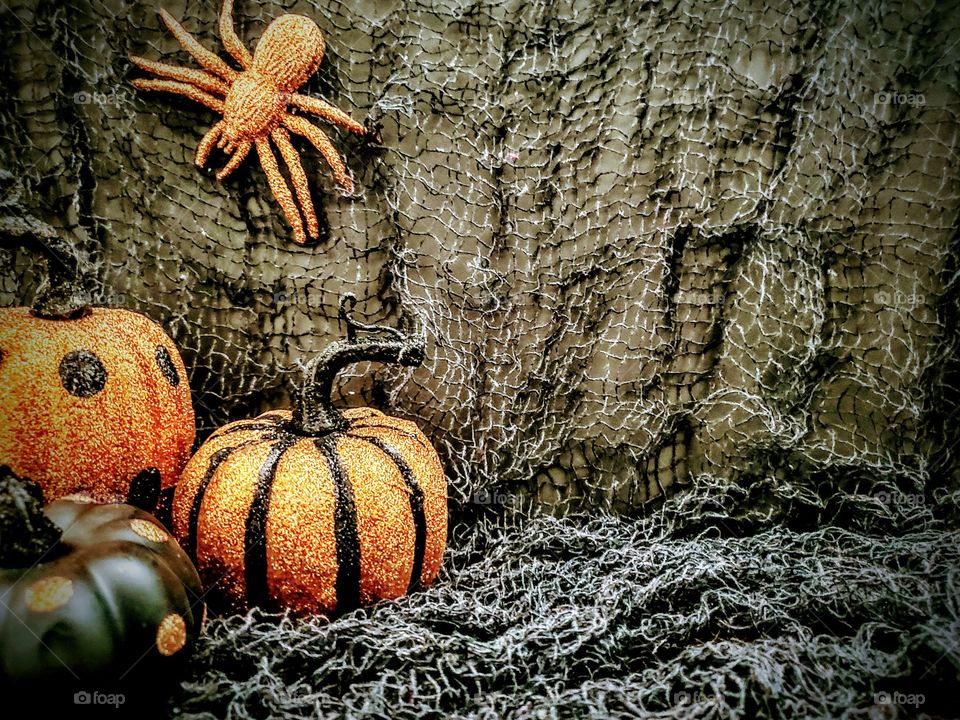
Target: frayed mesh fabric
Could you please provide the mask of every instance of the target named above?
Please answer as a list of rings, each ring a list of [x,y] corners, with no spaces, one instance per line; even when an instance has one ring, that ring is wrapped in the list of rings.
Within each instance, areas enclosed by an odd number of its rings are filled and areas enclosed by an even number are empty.
[[[956,711],[936,703],[958,685],[957,403],[960,12],[954,3],[861,3],[332,2],[236,3],[236,32],[251,50],[271,19],[287,11],[308,14],[327,35],[327,57],[303,90],[382,127],[383,146],[371,146],[324,125],[354,175],[355,196],[342,197],[317,152],[298,142],[320,219],[321,242],[297,247],[253,156],[223,185],[214,180],[222,155],[202,171],[192,164],[197,143],[218,117],[196,104],[131,88],[129,54],[195,68],[157,17],[158,4],[82,0],[66,4],[18,0],[0,9],[0,159],[4,215],[33,215],[62,229],[84,254],[99,301],[144,311],[175,337],[190,373],[201,439],[223,423],[287,404],[307,361],[343,332],[336,313],[343,292],[358,294],[360,320],[395,323],[403,312],[419,312],[428,330],[428,359],[415,371],[363,365],[349,371],[336,393],[340,405],[369,404],[417,422],[438,448],[450,480],[451,536],[444,572],[430,590],[337,619],[304,621],[253,614],[214,620],[170,711],[185,718],[356,715],[362,717],[893,717],[897,698],[925,695],[924,713],[947,717]],[[217,32],[218,1],[162,3],[204,46],[225,56]],[[37,285],[37,265],[19,253],[0,255],[0,303],[25,303]]]
[[[66,5],[14,2],[3,14],[2,164],[23,181],[28,209],[71,232],[93,261],[107,301],[139,309],[165,325],[184,351],[204,436],[221,423],[287,403],[305,362],[341,332],[335,308],[343,291],[357,292],[366,320],[395,320],[399,311],[421,312],[429,329],[430,359],[416,372],[358,366],[340,391],[344,404],[373,403],[417,421],[439,447],[459,502],[493,487],[523,488],[549,505],[629,510],[701,471],[731,477],[751,469],[758,455],[777,454],[812,472],[851,465],[883,475],[955,461],[926,417],[940,400],[936,382],[955,349],[959,16],[953,5],[907,2],[884,8],[848,2],[777,6],[769,3],[237,3],[236,31],[250,49],[272,19],[286,12],[307,13],[327,35],[327,57],[303,90],[383,127],[380,149],[327,127],[357,180],[355,197],[340,196],[320,155],[298,142],[321,219],[322,240],[312,248],[296,246],[254,157],[223,186],[213,177],[222,155],[202,171],[193,165],[195,147],[217,116],[192,102],[132,88],[131,53],[194,68],[149,4],[88,0]],[[218,1],[163,3],[205,46],[226,56],[217,33]]]
[[[898,493],[888,497],[829,491],[759,477],[751,489],[730,487],[725,481],[700,475],[691,489],[640,519],[530,516],[515,507],[499,513],[488,508],[453,529],[446,565],[436,583],[426,591],[335,619],[305,621],[256,613],[212,621],[189,677],[171,706],[182,717],[348,717],[579,718],[640,717],[663,718],[843,718],[956,717],[954,698],[960,666],[958,599],[960,564],[960,536],[955,529],[957,495]]]

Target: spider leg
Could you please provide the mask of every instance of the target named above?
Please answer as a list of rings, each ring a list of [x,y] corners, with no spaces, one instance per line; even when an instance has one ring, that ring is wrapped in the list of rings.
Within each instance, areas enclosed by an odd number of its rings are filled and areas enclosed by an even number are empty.
[[[224,102],[194,86],[181,82],[170,80],[135,79],[130,82],[139,89],[166,92],[183,95],[196,102],[200,103],[222,115],[224,110]]]
[[[218,181],[223,182],[246,158],[253,145],[252,141],[248,140],[239,143],[228,161],[221,170],[217,172],[216,177]]]
[[[236,33],[234,27],[232,14],[233,10],[233,0],[224,0],[219,23],[219,28],[221,39],[225,48],[236,61],[245,69],[249,68],[252,63],[253,59],[251,54],[242,43]]]
[[[289,102],[300,109],[317,115],[358,135],[364,135],[367,131],[363,124],[356,121],[345,112],[331,105],[320,99],[296,93],[290,95]]]
[[[160,77],[180,81],[197,86],[203,90],[222,96],[226,95],[228,91],[228,86],[218,78],[211,75],[205,71],[181,67],[150,60],[137,56],[131,56],[130,59],[133,64],[142,69]]]
[[[222,136],[217,144],[217,147],[227,154],[232,154],[236,150],[238,146],[236,142],[229,140],[227,135]]]
[[[280,206],[293,230],[294,240],[299,244],[305,244],[307,239],[304,233],[303,225],[298,208],[286,183],[280,172],[279,167],[267,138],[258,138],[255,142],[261,163],[274,196]]]
[[[353,183],[347,173],[346,165],[328,137],[324,132],[302,117],[286,114],[281,123],[294,133],[306,137],[322,154],[332,169],[335,181],[349,194],[353,192]]]
[[[319,234],[317,218],[310,193],[308,181],[298,155],[290,140],[288,131],[281,127],[272,130],[271,137],[278,148],[290,173],[291,180],[306,221],[308,235],[312,238],[316,238]]]
[[[238,73],[215,54],[205,48],[189,33],[183,27],[172,15],[164,9],[160,9],[159,13],[163,21],[182,47],[199,63],[211,72],[226,80],[233,80]]]
[[[205,135],[199,144],[197,149],[195,162],[198,167],[204,167],[217,140],[221,137],[225,122],[221,120],[212,126],[210,130]]]
[[[224,146],[223,130],[225,126],[224,121],[218,121],[206,134],[199,144],[196,155],[196,164],[202,168],[206,163],[212,150],[215,145]],[[253,142],[248,140],[231,147],[231,155],[226,165],[216,173],[217,180],[222,182],[245,160],[252,146]]]

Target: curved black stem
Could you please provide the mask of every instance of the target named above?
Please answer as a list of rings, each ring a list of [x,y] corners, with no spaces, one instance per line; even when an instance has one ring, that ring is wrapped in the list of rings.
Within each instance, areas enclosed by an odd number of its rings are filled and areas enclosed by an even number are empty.
[[[46,262],[47,278],[35,294],[32,310],[35,316],[48,319],[75,319],[89,313],[90,295],[84,287],[77,250],[50,226],[30,216],[24,217],[7,216],[0,218],[0,245],[7,247],[24,247],[42,255]]]
[[[346,429],[348,424],[341,411],[332,404],[333,383],[337,374],[348,365],[364,361],[388,363],[414,367],[422,364],[425,354],[425,330],[418,317],[404,317],[402,329],[361,323],[349,316],[357,301],[354,295],[345,293],[340,304],[340,316],[347,328],[347,339],[334,342],[308,365],[300,392],[294,403],[293,423],[299,433],[315,436]],[[379,335],[373,338],[357,339],[360,332]]]
[[[43,498],[41,488],[30,479],[17,477],[8,466],[1,466],[0,471],[0,568],[20,568],[32,566],[59,542],[63,531],[43,513]]]

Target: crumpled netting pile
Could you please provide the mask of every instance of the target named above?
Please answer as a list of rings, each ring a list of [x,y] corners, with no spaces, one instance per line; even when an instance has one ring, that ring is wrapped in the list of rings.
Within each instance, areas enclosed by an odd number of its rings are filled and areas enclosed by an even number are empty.
[[[699,476],[691,491],[674,497],[642,519],[529,516],[520,509],[496,514],[488,508],[454,530],[444,571],[429,590],[335,619],[306,621],[257,613],[214,620],[170,709],[183,718],[351,717],[594,718],[625,717],[686,718],[838,718],[955,717],[960,664],[960,533],[956,528],[957,495],[885,487],[884,492],[903,501],[895,504],[850,490],[757,477],[750,486],[732,486],[717,477]]]
[[[140,309],[164,324],[184,350],[204,436],[219,424],[288,402],[304,363],[343,330],[335,316],[340,293],[356,292],[366,320],[395,320],[399,311],[420,311],[429,329],[429,360],[416,371],[357,366],[340,394],[346,404],[371,402],[419,422],[439,447],[460,503],[494,487],[526,492],[557,507],[630,509],[701,472],[733,477],[754,467],[757,456],[776,454],[791,471],[816,472],[855,466],[884,477],[951,466],[936,387],[955,344],[959,14],[954,3],[737,3],[463,2],[448,1],[236,3],[236,31],[251,48],[270,20],[287,11],[308,13],[328,36],[327,58],[304,90],[384,127],[380,150],[331,130],[358,183],[354,198],[339,196],[320,155],[299,142],[324,228],[319,245],[295,246],[254,156],[223,186],[212,177],[225,158],[216,154],[204,172],[193,165],[195,147],[216,116],[189,101],[133,89],[130,53],[195,67],[157,17],[156,3],[85,0],[64,4],[17,0],[0,13],[3,32],[2,165],[22,178],[35,214],[74,233],[97,265],[106,302]],[[219,1],[164,0],[164,6],[209,48],[223,51],[216,29]]]

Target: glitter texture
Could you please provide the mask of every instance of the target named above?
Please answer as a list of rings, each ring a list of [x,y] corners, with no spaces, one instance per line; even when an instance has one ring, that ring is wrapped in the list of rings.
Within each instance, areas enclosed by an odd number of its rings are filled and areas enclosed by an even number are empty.
[[[446,480],[438,457],[427,439],[414,423],[373,411],[375,415],[358,422],[349,432],[353,435],[378,437],[398,451],[410,467],[420,486],[424,497],[424,513],[428,529],[423,566],[420,581],[421,586],[427,586],[434,580],[439,571],[445,546],[447,523],[447,507]],[[344,414],[351,418],[351,410]]]
[[[202,511],[199,517],[196,542],[196,563],[205,589],[211,589],[211,598],[224,597],[230,607],[241,608],[245,606],[246,587],[245,580],[245,530],[259,471],[273,444],[271,440],[247,445],[230,454],[217,470],[204,495]],[[173,500],[177,504],[178,492]]]
[[[148,467],[158,469],[163,487],[174,486],[190,454],[195,431],[191,394],[186,382],[173,387],[155,361],[158,347],[163,347],[178,375],[186,377],[181,357],[172,341],[159,326],[140,314],[120,309],[94,308],[80,319],[57,320],[34,317],[28,307],[0,309],[0,388],[0,416],[8,419],[0,425],[0,463],[8,464],[15,473],[37,480],[48,502],[81,491],[100,501],[127,501],[133,479]],[[105,370],[105,381],[101,390],[82,398],[65,389],[59,372],[64,358],[81,350],[94,354]]]
[[[278,606],[298,608],[305,613],[326,613],[335,610],[337,600],[335,588],[337,569],[336,541],[332,529],[334,525],[334,501],[332,481],[326,464],[313,442],[300,442],[290,448],[281,460],[273,490],[272,503],[273,511],[267,525],[267,540],[269,584]]]
[[[157,525],[149,521],[141,519],[135,519],[130,522],[131,530],[140,536],[155,543],[164,543],[169,539],[169,535],[161,528]]]
[[[360,541],[361,565],[361,579],[360,596],[362,604],[368,604],[376,599],[398,597],[406,591],[413,563],[414,547],[414,530],[409,501],[409,493],[397,467],[379,450],[364,440],[344,436],[337,439],[337,449],[354,488],[357,513],[357,530]]]
[[[26,592],[25,603],[28,610],[35,612],[50,612],[63,606],[69,601],[73,594],[73,582],[67,578],[60,576],[50,576],[36,581],[29,586]]]
[[[190,546],[190,514],[197,506],[196,561],[211,597],[238,611],[251,605],[245,580],[245,538],[257,482],[269,479],[269,499],[265,521],[267,605],[272,609],[290,609],[300,614],[331,613],[350,605],[337,595],[339,543],[354,535],[359,543],[359,587],[345,588],[359,594],[361,605],[403,595],[410,585],[417,540],[411,489],[398,464],[383,450],[365,438],[375,438],[402,459],[421,493],[425,534],[419,586],[428,585],[438,574],[446,541],[447,521],[446,480],[436,452],[415,424],[364,407],[344,412],[351,425],[348,430],[317,438],[293,433],[289,411],[272,411],[253,420],[233,422],[214,433],[187,465],[173,501],[173,532],[185,547]],[[341,487],[339,502],[329,464],[321,449],[329,442],[348,488]],[[337,507],[349,490],[352,512],[341,516],[343,536],[335,530]],[[278,445],[282,449],[268,478],[264,473],[265,462]],[[198,507],[196,498],[205,486]]]
[[[179,94],[203,105],[223,116],[204,136],[197,149],[196,165],[204,167],[215,145],[231,157],[216,176],[222,182],[241,164],[254,145],[271,189],[293,231],[295,242],[302,244],[319,236],[318,223],[307,180],[298,153],[290,141],[290,132],[304,137],[319,150],[330,166],[335,180],[347,194],[353,193],[353,184],[343,160],[326,134],[304,118],[287,112],[288,104],[315,115],[358,135],[366,135],[365,127],[340,110],[319,99],[295,93],[317,69],[326,50],[323,34],[311,19],[298,15],[281,15],[267,27],[252,56],[243,46],[233,29],[232,0],[224,0],[220,19],[220,33],[225,48],[244,70],[236,71],[202,46],[165,10],[160,11],[161,18],[178,41],[205,70],[197,70],[175,66],[134,56],[131,62],[162,79],[136,79],[131,82],[139,89]],[[288,169],[293,192],[281,173],[271,142],[276,145]]]
[[[63,497],[59,499],[79,504],[96,504],[97,500],[87,493],[79,492],[63,496]]]
[[[170,614],[163,619],[158,628],[156,638],[156,646],[161,655],[170,656],[181,650],[185,646],[187,638],[186,622],[179,614]]]

